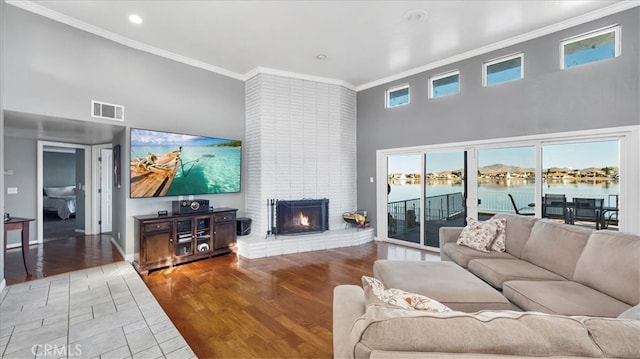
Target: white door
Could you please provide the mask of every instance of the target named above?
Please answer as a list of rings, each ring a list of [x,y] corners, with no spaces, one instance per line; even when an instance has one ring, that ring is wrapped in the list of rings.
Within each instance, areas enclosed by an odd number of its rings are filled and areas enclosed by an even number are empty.
[[[100,198],[100,233],[112,232],[112,197],[113,175],[112,149],[108,148],[101,148],[100,175],[100,188],[99,192]]]

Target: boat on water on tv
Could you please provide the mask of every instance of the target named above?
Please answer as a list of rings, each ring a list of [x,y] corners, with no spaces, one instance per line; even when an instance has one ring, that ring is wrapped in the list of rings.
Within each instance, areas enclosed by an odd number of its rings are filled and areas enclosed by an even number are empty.
[[[241,152],[241,141],[214,137],[207,137],[176,133],[132,128],[131,132],[130,163],[130,198],[139,198],[227,193],[240,192]]]

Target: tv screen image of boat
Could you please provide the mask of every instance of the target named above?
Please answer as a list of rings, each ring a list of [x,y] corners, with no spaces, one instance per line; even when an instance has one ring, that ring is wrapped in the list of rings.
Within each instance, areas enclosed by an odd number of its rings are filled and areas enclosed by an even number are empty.
[[[221,138],[197,136],[184,134],[132,128],[130,139],[130,198],[140,198],[207,194],[230,193],[240,192],[241,166],[241,141]]]

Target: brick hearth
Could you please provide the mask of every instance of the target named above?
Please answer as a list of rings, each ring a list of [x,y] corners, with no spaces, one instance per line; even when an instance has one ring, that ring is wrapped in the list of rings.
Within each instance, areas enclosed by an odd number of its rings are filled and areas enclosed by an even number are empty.
[[[321,233],[317,233],[301,235],[285,235],[276,237],[272,236],[265,238],[266,233],[257,233],[246,236],[239,236],[237,241],[238,251],[238,255],[250,259],[305,252],[360,245],[372,241],[374,237],[374,232],[372,228],[361,229],[357,228],[344,228],[326,231]]]

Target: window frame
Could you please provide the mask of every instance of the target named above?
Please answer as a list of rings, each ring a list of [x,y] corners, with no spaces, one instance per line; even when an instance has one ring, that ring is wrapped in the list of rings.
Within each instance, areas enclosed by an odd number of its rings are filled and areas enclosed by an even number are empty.
[[[389,88],[385,90],[385,108],[394,108],[407,105],[410,103],[411,97],[410,85],[407,83],[400,85]],[[407,88],[407,101],[408,102],[394,105],[391,105],[390,101],[391,97],[391,94],[397,91],[403,90]]]
[[[460,79],[461,77],[460,70],[457,69],[429,77],[429,98],[432,99],[443,97],[451,96],[452,95],[459,94],[461,90],[460,87]],[[456,93],[452,93],[438,96],[434,96],[434,81],[453,76],[458,75],[458,90]]]
[[[635,220],[640,214],[640,208],[636,205],[640,199],[640,163],[634,155],[640,151],[640,125],[560,132],[512,137],[497,138],[399,148],[376,150],[376,212],[377,218],[387,218],[387,189],[386,185],[387,173],[387,157],[402,154],[406,155],[433,152],[464,150],[468,152],[467,172],[468,176],[467,209],[467,216],[477,219],[478,213],[477,174],[478,150],[531,145],[536,146],[536,152],[535,183],[542,184],[542,149],[544,145],[555,144],[615,140],[619,140],[619,182],[620,196],[618,204],[620,217],[620,224],[619,231],[640,234],[640,224]],[[541,217],[542,186],[536,185],[535,193],[536,203],[536,216]],[[379,233],[387,233],[387,221],[377,221],[376,227]],[[391,241],[383,235],[382,241]]]
[[[483,62],[482,69],[482,75],[483,87],[487,87],[501,84],[509,82],[514,81],[520,80],[524,78],[524,52],[521,52],[513,54],[507,55],[496,58]],[[488,84],[488,67],[493,65],[508,61],[516,58],[520,58],[520,78],[515,78],[500,82],[491,84]]]
[[[591,38],[609,33],[614,33],[614,54],[613,58],[607,58],[602,60],[613,59],[621,55],[621,41],[620,37],[621,33],[621,24],[616,24],[605,27],[580,34],[561,40],[559,44],[560,52],[560,69],[567,69],[573,67],[580,66],[595,62],[599,62],[603,60],[594,61],[569,67],[565,67],[565,47],[570,44]]]

